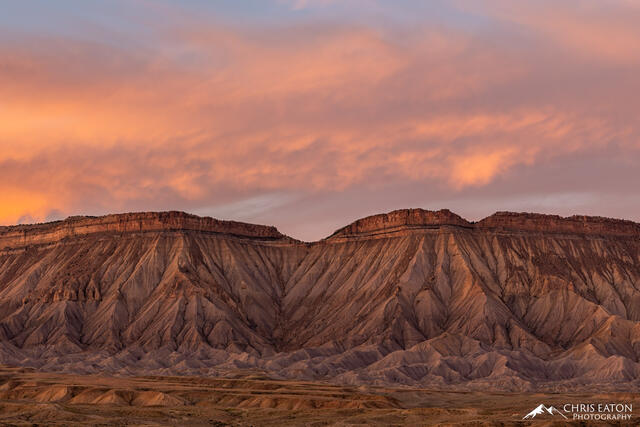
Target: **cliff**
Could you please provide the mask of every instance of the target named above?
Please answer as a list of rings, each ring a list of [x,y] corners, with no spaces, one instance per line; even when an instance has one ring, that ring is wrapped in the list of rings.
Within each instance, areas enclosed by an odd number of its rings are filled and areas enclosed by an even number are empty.
[[[161,231],[193,231],[224,234],[250,238],[265,239],[289,239],[272,226],[264,226],[232,221],[225,221],[207,217],[200,217],[182,212],[173,211],[169,212],[150,212],[115,214],[98,217],[82,216],[70,217],[65,220],[40,224],[10,226],[0,227],[0,249],[52,243],[63,239],[98,233],[121,233]]]
[[[356,238],[373,238],[420,229],[431,229],[446,226],[460,227],[480,231],[502,231],[627,236],[640,236],[640,224],[631,221],[589,216],[575,216],[567,217],[530,213],[498,212],[478,222],[470,222],[446,209],[435,211],[419,209],[401,209],[360,219],[334,232],[325,240],[332,241]],[[283,242],[298,242],[279,232],[276,227],[221,220],[174,211],[166,212],[147,212],[116,214],[97,217],[87,216],[77,216],[49,223],[9,226],[0,226],[0,249],[20,248],[32,245],[48,244],[70,238],[99,233],[135,233],[173,231],[192,231],[263,240],[279,240]]]
[[[550,215],[531,213],[498,212],[478,222],[470,222],[448,210],[431,211],[420,209],[402,209],[383,214],[379,214],[360,219],[334,232],[328,239],[363,237],[371,237],[411,230],[418,228],[431,228],[445,226],[456,226],[476,230],[481,232],[494,231],[531,232],[557,234],[572,234],[595,235],[627,236],[631,237],[640,236],[640,224],[631,221],[592,216],[579,216],[563,217],[556,215]]]
[[[472,227],[468,221],[446,209],[437,211],[432,211],[420,209],[403,209],[393,211],[388,213],[375,215],[360,219],[334,232],[328,239],[362,236],[372,236],[378,234],[384,234],[414,228],[435,227],[447,225],[466,227]]]
[[[529,213],[497,212],[473,225],[478,229],[490,229],[533,232],[596,235],[625,236],[632,237],[640,236],[640,224],[631,221],[594,216],[579,216],[563,217],[556,215],[548,215]]]
[[[601,218],[499,213],[473,224],[448,211],[400,210],[359,220],[322,241],[305,244],[284,237],[273,228],[201,218],[181,213],[124,214],[95,218],[71,218],[57,223],[2,228],[0,235],[11,249],[0,249],[0,364],[87,373],[220,375],[242,369],[257,369],[276,376],[297,379],[321,379],[348,384],[404,385],[471,390],[577,390],[584,389],[640,391],[640,240],[636,223]],[[15,251],[11,245],[27,245]]]

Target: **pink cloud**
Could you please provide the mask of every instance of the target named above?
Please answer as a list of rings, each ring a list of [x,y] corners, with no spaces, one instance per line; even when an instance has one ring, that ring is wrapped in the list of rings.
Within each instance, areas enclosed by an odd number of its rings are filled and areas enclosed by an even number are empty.
[[[491,186],[496,180],[518,168],[534,168],[559,157],[599,150],[611,143],[637,151],[639,131],[632,118],[640,103],[628,95],[638,88],[638,62],[628,56],[640,34],[622,14],[610,12],[608,23],[587,11],[584,20],[573,19],[564,9],[554,16],[549,5],[529,8],[499,5],[492,16],[529,28],[542,36],[532,43],[528,35],[508,30],[472,33],[452,27],[415,28],[408,32],[345,25],[249,29],[183,25],[158,39],[159,49],[109,46],[70,39],[36,39],[24,36],[0,43],[0,166],[0,192],[5,195],[0,212],[0,222],[11,223],[26,215],[43,220],[53,209],[67,215],[84,210],[104,212],[139,209],[196,209],[218,205],[230,205],[262,193],[308,195],[357,191],[393,191],[393,186],[408,182],[444,188],[453,193]],[[596,65],[585,71],[585,55]],[[597,35],[587,35],[591,23]]]

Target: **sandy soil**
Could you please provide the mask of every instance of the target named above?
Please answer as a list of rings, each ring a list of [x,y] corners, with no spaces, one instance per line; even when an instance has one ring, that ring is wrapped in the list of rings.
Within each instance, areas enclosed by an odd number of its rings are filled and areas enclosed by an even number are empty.
[[[85,376],[38,372],[34,370],[21,368],[0,368],[0,425],[40,426],[55,425],[192,426],[250,426],[447,425],[473,426],[484,425],[567,425],[556,416],[523,421],[522,417],[539,404],[560,406],[570,402],[628,402],[640,408],[640,395],[619,393],[597,394],[488,393],[474,392],[445,392],[412,388],[349,387],[314,382],[281,381],[270,379],[257,372],[240,372],[228,378],[182,377],[116,377],[89,375]],[[626,423],[608,425],[637,425],[638,417]]]

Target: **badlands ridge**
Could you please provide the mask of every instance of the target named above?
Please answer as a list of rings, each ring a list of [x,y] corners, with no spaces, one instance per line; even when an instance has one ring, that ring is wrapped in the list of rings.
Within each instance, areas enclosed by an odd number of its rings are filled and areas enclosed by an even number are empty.
[[[149,375],[227,375],[238,370],[259,370],[274,378],[303,380],[322,379],[341,384],[403,385],[457,389],[534,390],[640,390],[640,225],[635,222],[583,216],[564,217],[500,212],[473,224],[449,211],[410,209],[360,219],[318,242],[306,243],[287,237],[273,227],[203,218],[179,212],[135,213],[97,217],[74,217],[46,224],[0,227],[0,364],[31,367],[47,371]]]

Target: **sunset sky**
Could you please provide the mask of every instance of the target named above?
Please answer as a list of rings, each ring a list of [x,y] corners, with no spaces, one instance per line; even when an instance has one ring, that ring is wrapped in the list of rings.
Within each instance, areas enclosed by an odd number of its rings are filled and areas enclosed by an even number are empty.
[[[532,1],[232,0],[221,1],[100,0],[0,1],[0,224],[40,222],[81,214],[95,215],[129,211],[178,210],[221,218],[276,225],[283,233],[308,241],[320,238],[359,217],[405,207],[448,208],[473,221],[499,210],[611,216],[640,221],[640,2],[633,0]]]

